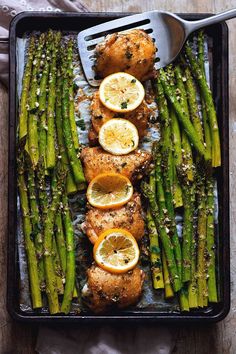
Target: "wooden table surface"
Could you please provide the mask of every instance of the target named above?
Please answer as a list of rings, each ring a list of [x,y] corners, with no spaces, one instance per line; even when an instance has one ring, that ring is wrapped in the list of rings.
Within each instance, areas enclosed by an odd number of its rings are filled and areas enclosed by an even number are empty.
[[[226,319],[218,324],[204,327],[192,326],[181,326],[171,327],[171,330],[175,336],[175,346],[174,353],[179,354],[236,354],[236,240],[234,236],[236,232],[236,189],[235,185],[236,175],[236,42],[235,38],[236,34],[236,19],[228,22],[229,30],[229,66],[230,70],[229,75],[230,99],[229,115],[230,143],[230,183],[231,211],[230,215],[231,221],[231,310]],[[0,109],[1,113],[0,120],[0,273],[1,277],[0,284],[0,354],[26,354],[35,353],[35,344],[38,330],[37,326],[19,324],[11,320],[6,310],[6,285],[7,271],[6,267],[7,257],[7,221],[8,159],[8,95],[7,90],[0,84]],[[144,1],[132,0],[83,0],[83,2],[91,11],[130,12],[139,12],[156,9],[177,12],[189,12],[216,13],[226,9],[236,7],[236,0],[227,1],[221,0],[198,0],[194,1],[188,0],[148,0]]]

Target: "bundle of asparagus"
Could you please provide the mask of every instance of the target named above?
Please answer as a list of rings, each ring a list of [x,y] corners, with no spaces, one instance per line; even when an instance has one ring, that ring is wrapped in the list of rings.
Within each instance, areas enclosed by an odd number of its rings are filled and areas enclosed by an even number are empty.
[[[73,74],[73,49],[74,43],[72,39],[66,40],[62,38],[61,33],[49,31],[38,36],[32,35],[29,40],[28,54],[24,72],[19,118],[18,184],[22,213],[22,217],[32,302],[32,306],[34,309],[43,307],[42,293],[46,292],[50,314],[62,312],[67,314],[70,310],[73,296],[77,296],[77,291],[75,285],[75,267],[74,234],[68,203],[68,195],[85,187],[85,180],[79,156],[79,144],[75,122],[74,105]],[[63,299],[60,305],[60,294]]]
[[[209,302],[218,302],[216,275],[214,228],[214,200],[213,193],[214,183],[213,168],[221,165],[221,157],[219,133],[216,114],[211,91],[207,83],[204,66],[204,33],[200,32],[197,39],[198,47],[197,55],[195,55],[190,44],[186,44],[184,52],[178,62],[160,71],[155,83],[161,128],[161,140],[153,144],[153,156],[155,163],[155,170],[151,173],[149,183],[143,181],[142,186],[143,193],[149,202],[147,221],[150,239],[150,251],[153,279],[153,285],[155,289],[165,288],[165,294],[166,298],[178,295],[181,310],[186,312],[190,309],[207,306]],[[178,237],[175,219],[175,209],[180,207],[183,209],[182,238]],[[201,98],[201,114],[200,112],[197,97]],[[158,254],[154,252],[156,248],[152,245],[158,246]],[[158,261],[158,267],[154,266]]]

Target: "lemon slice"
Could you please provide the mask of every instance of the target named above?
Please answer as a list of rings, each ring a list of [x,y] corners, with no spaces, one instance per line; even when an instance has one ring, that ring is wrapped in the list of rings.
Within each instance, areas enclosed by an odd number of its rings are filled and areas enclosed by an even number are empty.
[[[103,149],[115,155],[124,155],[129,153],[137,148],[139,141],[139,137],[137,129],[134,124],[129,121],[125,119],[114,119],[116,118],[110,120],[103,124],[99,132],[99,142]]]
[[[97,264],[102,268],[113,273],[124,273],[131,269],[135,267],[138,262],[139,258],[139,248],[137,243],[135,239],[130,232],[124,229],[115,228],[107,230],[100,235],[94,246],[93,251],[94,258]]]
[[[113,111],[118,112],[129,112],[137,108],[142,102],[144,98],[145,93],[143,85],[133,76],[129,74],[123,72],[120,72],[107,76],[102,82],[99,89],[99,96],[102,103],[108,108]]]
[[[105,174],[100,174],[93,179],[90,183],[87,190],[87,198],[89,203],[93,206],[102,209],[116,208],[121,206],[127,203],[131,198],[133,194],[133,186],[128,178],[118,173],[103,173]]]

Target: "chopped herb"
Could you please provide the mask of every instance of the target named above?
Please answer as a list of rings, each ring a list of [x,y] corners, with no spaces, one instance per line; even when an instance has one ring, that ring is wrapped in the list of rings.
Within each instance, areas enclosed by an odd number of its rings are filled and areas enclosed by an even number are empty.
[[[128,50],[126,50],[125,55],[127,59],[132,59],[130,58],[134,55]]]
[[[127,100],[126,102],[122,102],[121,105],[121,109],[126,109],[127,107]]]
[[[160,254],[160,248],[156,246],[152,246],[150,250],[150,252],[156,254]]]
[[[80,119],[76,121],[76,123],[77,127],[78,127],[83,131],[87,130],[86,129],[85,123],[83,119]]]
[[[147,137],[145,137],[142,139],[143,143],[149,143],[151,140],[151,138],[146,136]]]
[[[152,263],[152,267],[157,269],[161,268],[161,264],[160,260],[156,260],[158,261]]]

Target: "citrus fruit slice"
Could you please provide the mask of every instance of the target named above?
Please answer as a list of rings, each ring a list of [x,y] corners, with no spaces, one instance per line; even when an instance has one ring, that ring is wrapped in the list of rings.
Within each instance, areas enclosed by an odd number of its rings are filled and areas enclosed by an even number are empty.
[[[93,251],[94,258],[97,264],[102,268],[113,273],[124,273],[131,269],[135,267],[138,262],[139,258],[139,248],[137,243],[135,239],[130,232],[124,229],[115,228],[107,230],[100,235],[94,246]]]
[[[103,173],[96,176],[90,183],[87,190],[87,198],[89,203],[93,206],[101,209],[116,208],[125,204],[130,200],[133,194],[133,186],[128,178],[118,173]]]
[[[99,132],[99,142],[103,149],[115,155],[124,155],[129,153],[137,148],[139,141],[139,137],[137,129],[134,124],[129,121],[125,119],[117,119],[113,118],[102,125],[102,126]]]
[[[145,93],[143,85],[133,76],[129,74],[122,72],[117,72],[119,73],[112,74],[106,77],[102,82],[99,89],[99,96],[102,103],[108,108],[113,111],[118,112],[129,112],[137,108],[142,102],[144,98]]]

